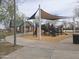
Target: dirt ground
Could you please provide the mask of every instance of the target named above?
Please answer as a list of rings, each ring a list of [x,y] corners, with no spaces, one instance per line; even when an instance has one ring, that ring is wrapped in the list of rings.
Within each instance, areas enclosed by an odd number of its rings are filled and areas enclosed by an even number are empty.
[[[65,40],[64,39],[71,36],[71,34],[69,33],[65,34],[59,35],[56,36],[44,35],[41,36],[41,41],[53,42],[57,42],[61,40]],[[25,39],[26,40],[39,40],[39,38],[35,36],[34,36],[31,34],[23,34],[25,35],[21,35],[20,37]]]
[[[13,52],[18,49],[22,48],[22,46],[16,45],[14,48],[13,44],[12,44],[8,42],[0,42],[0,57],[4,56]]]

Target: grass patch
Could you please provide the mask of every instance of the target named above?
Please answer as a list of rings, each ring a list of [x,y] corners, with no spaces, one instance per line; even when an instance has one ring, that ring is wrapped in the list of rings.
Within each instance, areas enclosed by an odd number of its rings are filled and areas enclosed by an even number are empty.
[[[0,56],[4,56],[9,54],[13,52],[18,49],[22,48],[24,46],[16,45],[14,48],[13,44],[12,44],[8,42],[0,42]]]
[[[7,32],[5,33],[7,37],[8,36],[9,36],[13,34],[13,32]]]

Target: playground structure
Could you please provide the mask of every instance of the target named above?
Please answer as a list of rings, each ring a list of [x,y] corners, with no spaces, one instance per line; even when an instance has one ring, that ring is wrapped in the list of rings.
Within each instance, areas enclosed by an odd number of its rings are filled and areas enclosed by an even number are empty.
[[[28,18],[29,21],[30,19],[37,19],[35,17],[36,14],[37,14],[37,12],[39,12],[39,17],[37,18],[39,22],[38,22],[38,24],[37,23],[35,29],[34,33],[37,36],[38,35],[40,40],[41,39],[42,29],[44,32],[45,35],[47,31],[49,33],[49,35],[53,35],[56,36],[56,35],[61,33],[62,34],[63,31],[62,31],[63,26],[58,27],[57,28],[53,26],[53,24],[52,25],[47,25],[47,26],[43,25],[41,26],[41,21],[42,19],[51,20],[53,21],[53,20],[58,20],[58,19],[65,19],[70,17],[65,17],[65,16],[57,16],[57,15],[52,15],[48,13],[47,12],[40,8],[40,4],[38,10],[30,18]],[[37,25],[39,26],[37,27]],[[38,28],[38,29],[37,29]]]

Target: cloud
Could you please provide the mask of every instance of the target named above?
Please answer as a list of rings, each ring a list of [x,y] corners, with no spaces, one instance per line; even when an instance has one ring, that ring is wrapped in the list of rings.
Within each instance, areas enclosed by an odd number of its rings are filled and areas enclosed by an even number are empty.
[[[31,16],[38,8],[39,3],[40,4],[42,9],[43,9],[49,13],[54,14],[62,15],[66,15],[70,16],[74,13],[72,11],[75,6],[75,4],[76,0],[20,0],[24,3],[20,4],[18,4],[19,10],[20,11],[26,15],[27,16]]]

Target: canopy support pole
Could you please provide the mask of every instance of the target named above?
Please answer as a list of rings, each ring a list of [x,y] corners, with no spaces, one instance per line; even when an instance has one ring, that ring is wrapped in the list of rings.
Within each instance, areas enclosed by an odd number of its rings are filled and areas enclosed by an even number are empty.
[[[39,38],[41,41],[41,13],[40,4],[39,7]]]

